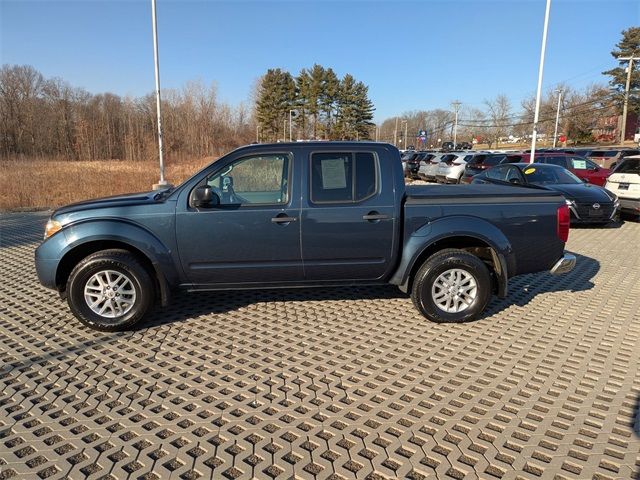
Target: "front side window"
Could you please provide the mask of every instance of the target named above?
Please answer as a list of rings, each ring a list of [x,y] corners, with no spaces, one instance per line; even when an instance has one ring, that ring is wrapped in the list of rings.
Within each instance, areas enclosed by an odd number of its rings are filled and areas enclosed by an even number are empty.
[[[361,201],[374,195],[377,190],[377,164],[375,156],[369,152],[347,152],[343,153],[316,153],[311,156],[311,202],[316,203],[351,203]]]
[[[289,156],[285,154],[271,154],[246,157],[238,160],[217,172],[207,179],[207,183],[218,196],[220,200],[220,205],[275,204],[286,204],[288,200],[289,166]]]
[[[594,163],[590,161],[585,158],[579,157],[571,157],[570,163],[570,167],[568,168],[579,170],[583,170],[588,168],[592,168],[591,165],[595,165]]]

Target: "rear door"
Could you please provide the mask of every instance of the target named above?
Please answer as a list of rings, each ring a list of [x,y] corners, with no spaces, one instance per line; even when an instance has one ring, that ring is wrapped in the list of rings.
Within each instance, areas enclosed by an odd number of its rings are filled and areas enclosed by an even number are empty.
[[[306,280],[315,282],[324,281],[376,280],[385,276],[391,270],[394,248],[395,228],[399,219],[395,218],[394,180],[391,165],[373,151],[349,149],[332,152],[311,152],[307,161],[307,185],[302,208],[302,255]]]

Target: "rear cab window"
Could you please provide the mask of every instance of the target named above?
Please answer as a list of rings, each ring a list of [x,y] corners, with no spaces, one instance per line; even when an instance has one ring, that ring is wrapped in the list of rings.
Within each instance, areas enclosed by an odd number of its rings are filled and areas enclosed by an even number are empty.
[[[311,182],[310,201],[315,204],[342,203],[355,203],[363,201],[377,194],[379,183],[379,171],[377,157],[373,152],[324,152],[311,154]]]

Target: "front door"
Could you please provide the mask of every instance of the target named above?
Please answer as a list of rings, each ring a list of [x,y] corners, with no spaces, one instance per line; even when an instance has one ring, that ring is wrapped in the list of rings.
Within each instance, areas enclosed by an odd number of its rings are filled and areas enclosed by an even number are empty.
[[[312,153],[307,164],[309,184],[307,190],[307,197],[302,209],[302,248],[306,279],[310,281],[322,281],[377,280],[389,272],[393,258],[395,218],[395,200],[393,196],[393,171],[389,165],[381,165],[377,156],[370,152],[346,152]],[[382,189],[382,181],[390,183]]]
[[[211,206],[196,208],[190,205],[183,209],[178,206],[176,222],[178,250],[185,273],[193,284],[218,286],[229,285],[261,286],[274,282],[298,282],[303,280],[300,237],[300,207],[298,190],[293,181],[293,156],[287,152],[246,156],[213,170],[211,174],[200,182],[199,186],[206,184],[211,187],[215,200]]]

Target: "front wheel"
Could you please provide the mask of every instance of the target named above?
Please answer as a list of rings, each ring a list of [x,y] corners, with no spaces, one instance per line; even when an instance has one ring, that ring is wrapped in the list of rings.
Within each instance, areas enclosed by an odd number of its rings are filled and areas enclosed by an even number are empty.
[[[482,313],[491,297],[492,291],[492,282],[489,270],[483,261],[474,255],[460,249],[447,249],[436,253],[427,259],[417,272],[412,287],[411,296],[415,306],[427,319],[439,323],[460,323],[475,319]]]
[[[125,330],[140,321],[151,308],[154,298],[154,284],[151,277],[145,268],[134,255],[125,250],[112,249],[97,252],[83,259],[72,271],[67,282],[67,300],[72,313],[84,324],[94,329],[102,331],[114,331]]]

